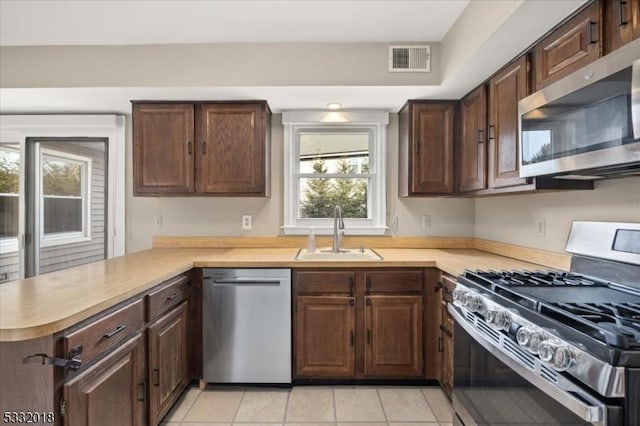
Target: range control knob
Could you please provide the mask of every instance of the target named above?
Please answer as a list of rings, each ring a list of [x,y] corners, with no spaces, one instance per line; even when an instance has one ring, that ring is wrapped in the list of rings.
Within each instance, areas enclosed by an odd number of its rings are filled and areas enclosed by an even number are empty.
[[[468,310],[472,312],[476,312],[479,311],[482,305],[482,297],[477,294],[475,294],[470,292],[466,294],[464,299],[463,304]]]
[[[453,296],[452,296],[454,303],[455,304],[459,306],[465,306],[464,304],[466,300],[466,295],[469,293],[465,290],[461,290],[463,289],[456,288],[453,293]]]
[[[555,370],[560,371],[565,371],[571,367],[576,362],[576,358],[574,352],[567,346],[559,346],[556,350],[552,365]]]
[[[538,354],[540,344],[546,340],[546,337],[544,333],[538,329],[531,327],[520,327],[517,332],[516,337],[518,344],[523,347],[530,352],[534,354]]]
[[[488,310],[486,314],[486,320],[489,324],[498,329],[507,331],[510,327],[511,323],[511,318],[508,312],[501,310]]]
[[[550,364],[556,371],[565,371],[574,365],[576,361],[575,353],[571,349],[571,348],[561,342],[548,340],[543,342],[539,346],[539,355],[542,360]]]

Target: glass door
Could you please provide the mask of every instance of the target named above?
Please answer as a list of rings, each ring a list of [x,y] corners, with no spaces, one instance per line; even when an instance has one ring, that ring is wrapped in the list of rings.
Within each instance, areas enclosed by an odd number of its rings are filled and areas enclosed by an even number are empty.
[[[27,139],[27,155],[29,163],[27,170],[27,196],[26,200],[27,226],[26,256],[25,263],[27,277],[105,259],[107,255],[106,225],[107,221],[107,159],[106,140],[81,138],[70,139]]]
[[[23,142],[3,140],[0,144],[0,283],[66,268],[107,258],[108,237],[107,233],[108,213],[108,155],[107,138],[27,138]]]
[[[19,237],[22,233],[20,220],[21,204],[21,182],[20,184],[22,158],[20,144],[3,142],[0,145],[0,283],[20,278],[21,263],[20,254],[20,244]]]

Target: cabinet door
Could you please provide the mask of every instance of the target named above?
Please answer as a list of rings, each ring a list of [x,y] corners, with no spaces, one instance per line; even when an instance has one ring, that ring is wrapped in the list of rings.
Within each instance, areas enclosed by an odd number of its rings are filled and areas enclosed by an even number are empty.
[[[446,301],[443,307],[443,320],[442,337],[443,341],[442,348],[442,366],[441,387],[450,399],[451,397],[453,382],[453,336],[454,324],[453,319],[446,309]]]
[[[633,39],[634,14],[634,10],[640,2],[640,0],[604,0],[604,53],[607,54],[628,43]]]
[[[640,0],[630,0],[632,5],[631,12],[631,19],[632,33],[631,38],[634,39],[640,38]]]
[[[592,5],[571,19],[537,44],[534,50],[536,69],[536,91],[599,58],[602,54],[602,23],[600,19],[600,2],[595,1]]]
[[[365,301],[365,354],[364,373],[368,376],[422,377],[423,361],[422,349],[423,345],[422,326],[422,296],[366,296]]]
[[[268,146],[266,115],[266,104],[204,104],[197,107],[197,126],[196,130],[199,159],[196,166],[197,191],[203,193],[226,195],[265,195],[266,185],[265,169],[267,161]]]
[[[188,194],[194,192],[194,162],[193,158],[194,142],[194,108],[192,104],[143,104],[133,104],[133,161],[134,195]]]
[[[159,319],[149,327],[149,376],[150,420],[152,425],[157,424],[170,408],[181,393],[189,379],[187,365],[187,331],[188,303],[185,302]]]
[[[409,140],[409,167],[410,195],[435,194],[451,193],[453,189],[453,141],[454,105],[450,103],[435,103],[433,104],[414,104],[410,115],[411,129]],[[408,177],[401,176],[401,180]]]
[[[523,56],[491,79],[489,85],[489,96],[490,116],[488,133],[489,137],[489,186],[492,188],[519,185],[526,183],[525,179],[519,177],[519,154],[520,150],[518,128],[518,101],[529,94],[528,75],[529,77],[527,56]]]
[[[64,425],[81,426],[142,425],[146,425],[145,376],[146,378],[144,340],[140,333],[87,370],[63,385],[63,397],[65,401]]]
[[[296,296],[296,311],[295,332],[295,371],[297,377],[316,377],[349,378],[354,376],[355,354],[355,297],[335,296]]]
[[[486,136],[486,103],[485,86],[482,85],[461,100],[460,123],[461,138],[460,141],[460,191],[463,192],[482,189],[486,188],[486,146],[485,142]]]

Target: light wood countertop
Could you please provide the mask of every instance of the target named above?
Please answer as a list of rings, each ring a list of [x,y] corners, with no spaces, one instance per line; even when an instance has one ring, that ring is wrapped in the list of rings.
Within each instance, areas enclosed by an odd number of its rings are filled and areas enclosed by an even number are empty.
[[[25,340],[49,335],[60,331],[147,290],[167,279],[196,267],[436,267],[452,275],[459,275],[465,269],[542,269],[547,267],[474,249],[448,248],[444,249],[390,248],[374,248],[384,259],[380,261],[352,262],[296,261],[297,248],[155,248],[119,257],[0,285],[0,342]]]

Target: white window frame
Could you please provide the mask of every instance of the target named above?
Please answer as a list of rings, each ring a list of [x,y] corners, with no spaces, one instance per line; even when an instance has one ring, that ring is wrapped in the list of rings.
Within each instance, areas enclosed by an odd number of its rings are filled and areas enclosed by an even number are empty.
[[[324,111],[289,111],[282,114],[284,129],[284,215],[283,232],[288,235],[306,235],[312,226],[316,234],[333,234],[333,219],[298,218],[300,193],[299,179],[309,176],[299,174],[299,149],[298,136],[301,131],[309,130],[320,131],[324,130],[331,131],[344,130],[348,131],[363,130],[371,132],[369,158],[369,174],[353,175],[347,177],[366,177],[370,178],[368,193],[368,219],[344,218],[346,235],[383,235],[386,231],[386,161],[386,132],[389,119],[389,112],[371,111],[328,112]]]
[[[14,237],[8,237],[0,238],[0,252],[3,254],[8,254],[16,252],[19,250],[19,239],[20,231],[18,228],[18,235]],[[10,151],[15,151],[20,154],[19,148],[9,147],[3,147]],[[21,193],[17,192],[18,193],[4,193],[1,195],[13,195],[19,198]],[[10,145],[8,143],[4,144],[2,145]]]
[[[36,171],[38,186],[37,190],[39,206],[35,207],[39,213],[39,219],[42,226],[37,226],[41,231],[40,235],[41,247],[49,247],[67,244],[82,242],[91,240],[91,194],[92,158],[81,156],[59,151],[45,148],[41,148],[38,157],[38,165]],[[81,181],[82,217],[82,230],[78,232],[50,233],[48,234],[44,232],[44,191],[44,185],[42,171],[42,167],[45,156],[57,158],[80,164],[82,168]]]

